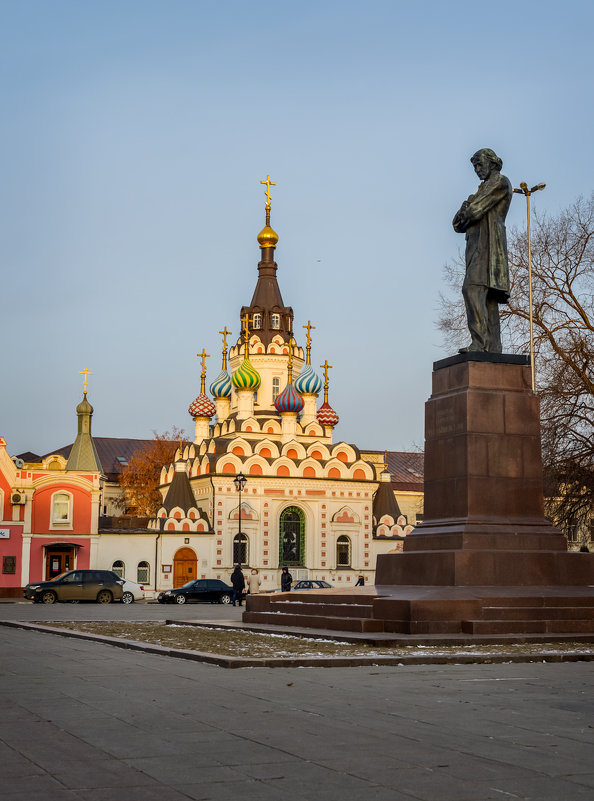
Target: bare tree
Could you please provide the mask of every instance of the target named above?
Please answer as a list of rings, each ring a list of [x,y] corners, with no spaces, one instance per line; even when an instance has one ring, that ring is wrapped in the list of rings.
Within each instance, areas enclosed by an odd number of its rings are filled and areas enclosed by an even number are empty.
[[[567,533],[578,531],[584,545],[592,520],[594,505],[594,194],[587,200],[579,199],[556,217],[535,214],[532,223],[533,314],[536,386],[540,399],[544,467],[549,516]],[[508,251],[511,286],[509,305],[500,306],[504,352],[529,353],[529,323],[527,241],[527,232],[514,229],[509,234]],[[465,344],[467,331],[460,289],[464,273],[464,264],[459,260],[444,267],[446,284],[459,293],[441,296],[439,325],[450,347]]]

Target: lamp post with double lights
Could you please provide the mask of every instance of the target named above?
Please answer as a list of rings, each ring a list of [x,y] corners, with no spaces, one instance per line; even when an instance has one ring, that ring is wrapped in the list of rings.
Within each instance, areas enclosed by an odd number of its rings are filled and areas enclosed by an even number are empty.
[[[527,205],[527,228],[528,250],[528,268],[529,290],[529,318],[530,340],[531,375],[532,383],[532,391],[535,392],[535,375],[534,352],[533,323],[532,281],[531,246],[530,217],[530,197],[532,193],[544,189],[546,184],[542,183],[534,186],[529,190],[526,182],[520,182],[520,188],[513,188],[514,193],[522,194],[526,197]]]
[[[234,483],[235,487],[239,494],[238,521],[238,557],[239,555],[238,563],[241,568],[242,558],[241,560],[242,552],[242,544],[243,546],[242,538],[241,521],[242,517],[241,500],[241,495],[247,481],[246,477],[240,472],[235,476]]]

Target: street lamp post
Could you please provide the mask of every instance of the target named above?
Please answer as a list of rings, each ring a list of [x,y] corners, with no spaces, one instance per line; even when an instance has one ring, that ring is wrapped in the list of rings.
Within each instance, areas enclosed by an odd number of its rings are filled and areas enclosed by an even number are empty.
[[[522,182],[519,189],[514,188],[512,192],[525,195],[527,203],[527,227],[528,249],[528,267],[529,289],[529,318],[530,340],[531,373],[532,385],[532,391],[535,392],[535,375],[534,352],[533,325],[532,281],[531,250],[530,215],[530,197],[533,192],[544,189],[546,185],[544,183],[536,185],[529,189],[526,182]]]
[[[239,494],[238,521],[239,521],[238,526],[238,553],[239,557],[238,562],[241,568],[242,544],[242,538],[241,521],[242,517],[241,502],[241,495],[247,481],[246,477],[241,472],[236,475],[234,481],[235,487]]]

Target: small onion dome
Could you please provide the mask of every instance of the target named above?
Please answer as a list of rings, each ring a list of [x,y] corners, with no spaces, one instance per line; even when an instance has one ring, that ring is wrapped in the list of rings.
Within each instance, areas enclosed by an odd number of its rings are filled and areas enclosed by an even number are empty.
[[[322,380],[314,371],[310,365],[305,365],[294,383],[294,387],[299,393],[304,394],[318,395],[322,387]]]
[[[275,247],[277,243],[279,238],[277,233],[267,224],[258,235],[257,239],[259,243],[262,248],[267,247]]]
[[[324,426],[336,426],[339,421],[339,417],[338,415],[327,402],[324,402],[317,412],[317,419],[320,424]]]
[[[194,418],[199,417],[212,417],[216,412],[216,408],[212,402],[205,393],[201,393],[190,405],[188,409],[190,416]]]
[[[82,400],[78,405],[76,409],[77,414],[92,414],[94,410],[92,406],[88,401],[85,393]]]
[[[261,379],[259,374],[251,364],[248,359],[244,359],[244,360],[240,367],[234,372],[233,372],[231,381],[237,390],[256,390],[260,385]]]
[[[288,412],[299,413],[304,408],[304,401],[300,394],[297,392],[292,384],[287,384],[282,393],[277,396],[274,403],[275,407],[280,414]]]
[[[210,391],[214,398],[217,399],[229,398],[231,395],[231,380],[227,370],[222,370],[218,377],[210,384]]]

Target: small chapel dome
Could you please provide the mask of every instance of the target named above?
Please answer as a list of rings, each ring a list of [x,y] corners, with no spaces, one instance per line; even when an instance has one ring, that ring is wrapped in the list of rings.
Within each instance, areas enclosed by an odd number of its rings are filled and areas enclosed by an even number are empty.
[[[274,402],[275,407],[280,414],[290,412],[297,413],[303,410],[304,404],[303,398],[301,396],[295,389],[292,384],[287,384],[282,393],[278,395]]]
[[[215,399],[220,399],[229,398],[231,395],[231,378],[226,370],[222,370],[218,377],[210,384],[210,391]]]
[[[339,416],[331,407],[328,402],[324,402],[320,407],[317,413],[317,419],[320,424],[324,426],[329,426],[333,427],[337,425],[339,421]]]
[[[279,240],[278,234],[274,231],[270,225],[266,225],[258,235],[257,239],[259,243],[262,248],[267,247],[275,247]]]
[[[76,408],[77,414],[92,414],[94,410],[92,406],[87,399],[85,392],[83,398]]]
[[[318,395],[322,388],[322,379],[317,375],[309,364],[305,364],[294,384],[295,389],[301,394]]]
[[[255,390],[260,386],[261,378],[259,374],[251,364],[248,359],[245,359],[241,365],[232,375],[231,381],[238,390]]]
[[[216,408],[212,402],[205,393],[201,393],[190,405],[188,409],[190,416],[194,418],[199,417],[212,417],[216,412]]]

